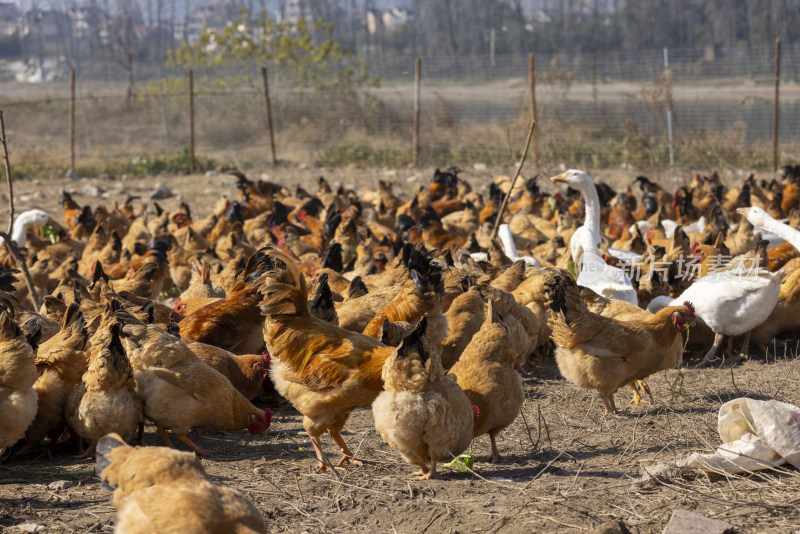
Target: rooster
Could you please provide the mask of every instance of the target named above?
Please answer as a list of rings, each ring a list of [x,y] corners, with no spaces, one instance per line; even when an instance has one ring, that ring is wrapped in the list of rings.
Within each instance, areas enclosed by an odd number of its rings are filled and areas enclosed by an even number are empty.
[[[355,408],[372,403],[383,388],[381,376],[383,364],[393,350],[372,338],[343,329],[311,315],[308,308],[308,292],[305,280],[297,263],[289,256],[273,245],[263,249],[266,271],[261,280],[261,292],[264,298],[260,303],[265,319],[263,332],[266,345],[271,358],[270,376],[278,391],[304,416],[303,427],[309,435],[315,449],[319,469],[326,469],[328,464],[321,450],[320,436],[327,430],[342,452],[341,464],[357,462],[340,433],[350,414]]]

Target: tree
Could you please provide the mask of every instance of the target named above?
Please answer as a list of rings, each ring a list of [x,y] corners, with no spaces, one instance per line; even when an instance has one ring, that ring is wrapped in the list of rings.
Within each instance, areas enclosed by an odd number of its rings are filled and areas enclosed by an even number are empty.
[[[206,28],[201,32],[197,43],[193,45],[184,42],[180,47],[168,53],[167,66],[173,68],[190,68],[211,67],[228,69],[232,74],[220,82],[229,85],[242,84],[246,78],[244,74],[250,69],[267,64],[276,64],[283,78],[288,77],[299,93],[308,88],[327,91],[352,91],[364,85],[377,83],[377,80],[369,80],[364,62],[355,59],[332,37],[334,25],[321,19],[308,23],[302,18],[295,25],[288,22],[277,23],[262,11],[254,21],[244,9],[240,16],[228,22],[222,29]]]
[[[135,74],[134,70],[136,55],[136,38],[134,30],[134,13],[129,2],[122,0],[117,1],[118,14],[112,19],[110,27],[112,38],[112,56],[117,63],[121,65],[127,74],[128,82],[126,94],[126,106],[130,108],[135,97]]]

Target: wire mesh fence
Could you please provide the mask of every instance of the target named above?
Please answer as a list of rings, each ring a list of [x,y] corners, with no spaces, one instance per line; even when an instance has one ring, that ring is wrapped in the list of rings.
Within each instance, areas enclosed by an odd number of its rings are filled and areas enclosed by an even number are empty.
[[[587,56],[536,56],[537,129],[535,148],[539,161],[596,167],[627,165],[648,169],[668,166],[667,109],[671,109],[675,130],[675,154],[678,167],[771,167],[773,110],[774,49],[735,49],[723,54],[712,51],[669,50],[669,76],[665,76],[664,50]],[[335,165],[402,166],[413,161],[412,141],[414,81],[414,58],[374,58],[367,58],[370,74],[379,76],[381,85],[352,91],[316,91],[295,87],[278,67],[268,66],[277,153],[280,160]],[[527,55],[490,58],[422,58],[420,161],[424,164],[508,163],[518,156],[530,117]],[[76,113],[76,162],[86,172],[119,172],[171,156],[177,168],[186,160],[189,141],[189,102],[186,72],[171,72],[157,65],[135,65],[133,93],[128,95],[129,72],[114,64],[77,68]],[[196,154],[209,166],[209,159],[237,164],[271,161],[260,65],[249,71],[232,73],[222,68],[195,71]],[[65,72],[40,85],[6,80],[0,98],[20,174],[33,174],[39,169],[65,167],[69,162],[69,75]],[[779,133],[781,162],[796,162],[800,151],[800,89],[795,81],[800,63],[798,47],[783,47]]]

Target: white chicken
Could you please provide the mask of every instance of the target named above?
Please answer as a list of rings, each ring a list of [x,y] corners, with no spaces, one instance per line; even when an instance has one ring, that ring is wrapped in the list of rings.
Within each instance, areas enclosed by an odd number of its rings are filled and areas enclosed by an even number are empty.
[[[697,367],[707,366],[713,359],[725,335],[735,336],[744,334],[741,357],[747,357],[751,331],[767,319],[777,304],[783,273],[770,273],[764,270],[740,268],[732,270],[712,273],[696,281],[677,298],[657,297],[648,305],[647,311],[654,313],[666,306],[673,306],[685,301],[689,301],[695,304],[697,319],[703,322],[715,333],[714,343]]]

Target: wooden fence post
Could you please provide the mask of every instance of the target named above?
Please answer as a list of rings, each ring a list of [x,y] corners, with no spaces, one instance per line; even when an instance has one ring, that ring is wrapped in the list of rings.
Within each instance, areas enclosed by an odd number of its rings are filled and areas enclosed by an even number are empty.
[[[415,92],[414,96],[413,127],[413,166],[416,167],[419,162],[419,156],[420,140],[419,136],[420,126],[420,104],[421,70],[421,58],[417,57],[415,61]]]
[[[75,69],[70,69],[70,97],[69,118],[70,140],[70,171],[75,173],[75,101],[76,97],[75,92]]]
[[[531,120],[535,123],[537,120],[535,90],[535,77],[534,66],[535,58],[534,53],[530,52],[528,57],[529,77],[530,99]],[[531,141],[532,148],[531,152],[534,165],[538,165],[538,157],[535,136]]]
[[[190,149],[189,172],[191,175],[195,170],[195,136],[194,113],[194,83],[193,70],[189,69],[189,107],[190,139]]]
[[[273,167],[277,165],[276,153],[272,118],[271,105],[269,91],[267,69],[266,67],[262,67],[261,71],[263,82],[266,107],[266,114],[269,136]]]
[[[780,38],[777,37],[775,47],[775,70],[774,93],[773,126],[773,172],[777,172],[778,164],[779,128],[779,92],[780,70],[780,61],[781,43]]]

